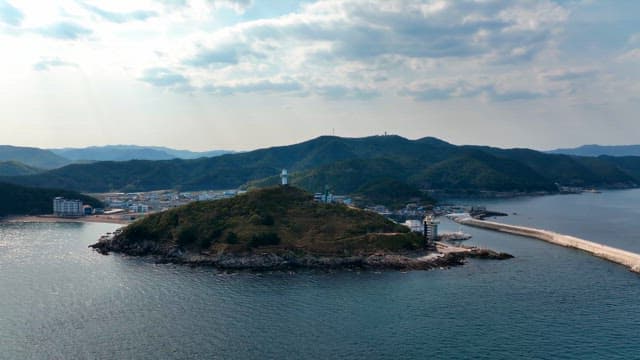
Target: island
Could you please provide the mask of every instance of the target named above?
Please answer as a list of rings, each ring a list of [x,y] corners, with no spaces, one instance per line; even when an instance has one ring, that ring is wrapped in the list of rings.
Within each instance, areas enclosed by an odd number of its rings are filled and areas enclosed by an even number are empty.
[[[293,186],[278,186],[254,190],[230,199],[196,202],[163,212],[150,215],[102,238],[90,247],[103,254],[114,252],[135,256],[150,256],[158,261],[194,265],[208,265],[223,269],[272,270],[299,268],[346,268],[420,270],[462,265],[467,257],[504,259],[512,256],[485,249],[456,247],[426,243],[423,236],[376,213],[340,204],[327,204],[314,201],[313,195]]]

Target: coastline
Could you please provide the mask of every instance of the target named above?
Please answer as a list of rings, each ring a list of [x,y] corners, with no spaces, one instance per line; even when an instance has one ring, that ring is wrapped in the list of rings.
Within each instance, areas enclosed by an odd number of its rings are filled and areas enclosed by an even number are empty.
[[[58,217],[51,215],[34,215],[20,216],[12,215],[0,218],[0,223],[62,223],[66,222],[85,223],[104,223],[126,225],[132,222],[131,221],[105,215],[89,216],[80,217],[76,218]]]
[[[436,248],[432,251],[425,250],[419,251],[394,252],[382,251],[348,256],[302,253],[281,249],[264,249],[260,252],[228,253],[189,252],[176,247],[163,247],[151,242],[143,242],[132,244],[123,244],[113,241],[113,236],[103,236],[98,242],[88,246],[103,255],[108,255],[112,252],[130,256],[151,258],[158,263],[169,263],[192,266],[206,266],[224,270],[268,271],[277,270],[308,269],[355,269],[382,270],[426,270],[440,268],[447,268],[463,265],[467,258],[502,260],[513,258],[512,255],[482,248],[472,247],[454,246],[440,242],[436,243]]]

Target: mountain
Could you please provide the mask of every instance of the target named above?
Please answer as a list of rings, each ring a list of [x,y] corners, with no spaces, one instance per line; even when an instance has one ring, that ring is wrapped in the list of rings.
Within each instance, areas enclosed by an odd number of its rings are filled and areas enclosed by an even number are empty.
[[[640,175],[635,169],[640,157],[628,157],[622,163],[607,157],[594,158],[547,154],[527,149],[503,149],[479,146],[456,146],[434,138],[410,140],[397,136],[376,136],[361,138],[346,138],[324,136],[300,143],[216,157],[187,160],[176,159],[155,161],[135,160],[123,162],[99,162],[88,164],[74,164],[40,174],[16,177],[3,177],[3,181],[38,187],[56,187],[88,192],[125,191],[143,191],[174,188],[183,190],[228,189],[249,185],[264,185],[277,183],[280,170],[286,167],[292,174],[292,182],[311,192],[322,191],[327,184],[338,193],[352,193],[370,182],[394,180],[419,189],[436,189],[510,191],[554,191],[556,182],[565,185],[607,187],[634,186],[640,182]]]
[[[640,145],[621,145],[605,146],[592,144],[594,145],[585,145],[574,148],[565,148],[548,151],[548,153],[555,154],[560,154],[595,157],[603,155],[610,156],[640,156]]]
[[[117,161],[140,160],[168,160],[177,158],[186,159],[192,159],[204,157],[212,157],[222,155],[231,152],[222,150],[217,150],[205,152],[194,152],[186,150],[179,150],[163,147],[150,147],[131,145],[108,145],[106,146],[97,146],[82,148],[71,148],[51,149],[51,151],[58,155],[74,161]]]
[[[220,156],[226,154],[230,154],[235,153],[234,151],[222,150],[215,150],[200,152],[195,152],[187,150],[180,150],[164,147],[149,147],[149,148],[167,153],[173,158],[186,159],[195,159],[203,157],[213,157]]]
[[[0,161],[0,176],[18,176],[35,174],[44,171],[44,170],[29,166],[19,162],[15,161]]]
[[[593,186],[608,187],[616,184],[631,183],[640,183],[637,176],[623,170],[615,163],[607,159],[562,155],[551,155],[528,149],[504,149],[476,146],[467,146],[463,148],[476,149],[490,154],[499,158],[504,158],[517,161],[525,165],[550,182],[571,186]],[[635,160],[640,162],[640,157]]]
[[[0,161],[16,161],[32,167],[44,169],[54,169],[72,163],[69,160],[50,151],[31,147],[20,147],[5,145],[0,145]]]
[[[102,203],[96,199],[76,192],[61,190],[38,188],[30,188],[12,184],[0,183],[0,197],[3,201],[0,201],[0,216],[13,215],[31,215],[52,214],[52,202],[54,198],[60,196],[72,199],[77,199],[81,200],[86,204],[96,207],[102,207]]]
[[[462,154],[456,155],[436,163],[413,176],[413,182],[429,183],[431,187],[439,189],[458,190],[480,189],[494,191],[535,191],[544,190],[548,191],[556,189],[553,183],[523,163],[512,159],[496,157],[486,152],[479,150],[463,150]]]

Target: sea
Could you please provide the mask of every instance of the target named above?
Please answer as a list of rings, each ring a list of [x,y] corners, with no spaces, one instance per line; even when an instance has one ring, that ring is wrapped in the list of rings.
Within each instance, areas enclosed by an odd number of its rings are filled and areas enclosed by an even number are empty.
[[[460,267],[426,271],[313,271],[254,273],[226,273],[211,269],[155,263],[149,260],[118,255],[103,256],[86,247],[105,233],[114,231],[118,225],[85,223],[0,223],[0,359],[640,359],[640,276],[623,267],[576,250],[559,247],[537,240],[467,227],[461,228],[474,236],[468,243],[514,254],[514,260],[472,260]],[[481,205],[510,215],[496,220],[549,229],[640,253],[640,189],[607,192],[494,200],[466,200],[469,205]],[[459,225],[443,220],[442,230],[457,231]]]

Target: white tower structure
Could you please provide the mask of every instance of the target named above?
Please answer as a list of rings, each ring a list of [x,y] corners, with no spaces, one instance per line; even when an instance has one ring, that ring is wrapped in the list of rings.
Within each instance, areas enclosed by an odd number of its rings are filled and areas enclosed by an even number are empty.
[[[287,186],[288,184],[288,173],[286,169],[283,169],[281,175],[281,185],[283,186]]]
[[[427,215],[423,221],[424,227],[424,236],[427,244],[433,244],[434,241],[438,240],[438,229],[439,221],[435,219],[432,215]]]

